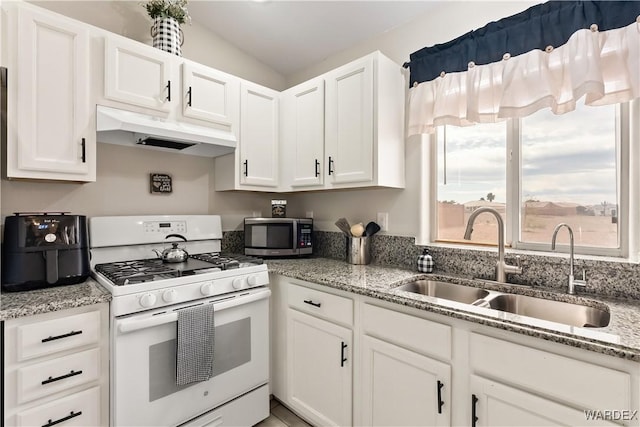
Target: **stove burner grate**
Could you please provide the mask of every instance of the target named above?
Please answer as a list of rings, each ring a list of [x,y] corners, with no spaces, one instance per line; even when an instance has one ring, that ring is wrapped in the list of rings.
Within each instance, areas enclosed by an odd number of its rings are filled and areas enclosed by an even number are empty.
[[[210,263],[223,270],[227,270],[263,264],[263,260],[259,258],[237,254],[230,254],[213,252],[211,253],[206,253],[191,255],[192,258]]]
[[[149,259],[115,262],[95,265],[95,271],[102,274],[117,286],[122,286],[179,277],[214,270],[229,270],[263,264],[262,259],[243,255],[231,254],[223,254],[214,252],[193,255],[189,257],[198,261],[170,264],[163,264],[159,259]],[[205,265],[194,266],[199,260]]]

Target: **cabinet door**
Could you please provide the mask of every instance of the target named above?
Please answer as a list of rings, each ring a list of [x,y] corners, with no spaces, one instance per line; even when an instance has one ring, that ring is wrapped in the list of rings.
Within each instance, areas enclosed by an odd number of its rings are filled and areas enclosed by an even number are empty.
[[[419,354],[365,335],[362,341],[363,424],[369,426],[443,426],[450,425],[451,400],[451,391],[450,366]]]
[[[326,74],[326,147],[327,165],[326,172],[332,183],[366,182],[373,180],[373,156],[374,148],[373,121],[374,115],[373,86],[373,71],[374,61],[372,57],[360,59]]]
[[[324,145],[324,78],[316,78],[288,90],[283,94],[283,125],[284,167],[289,169],[289,184],[293,187],[318,186],[323,185]]]
[[[348,426],[352,425],[352,371],[351,354],[352,332],[348,329],[289,308],[288,329],[288,361],[289,365],[288,386],[288,401],[293,408],[318,425]]]
[[[113,37],[105,37],[105,97],[114,100],[145,108],[165,112],[169,111],[173,102],[177,102],[179,86],[177,81],[171,81],[172,61],[164,53],[145,45],[136,42]]]
[[[183,116],[204,120],[214,124],[222,130],[238,135],[240,96],[240,82],[238,78],[210,68],[190,63],[183,63],[182,71]]]
[[[244,81],[241,86],[241,112],[240,153],[240,163],[239,168],[241,184],[274,187],[278,186],[278,145],[279,137],[278,114],[278,101],[279,93],[267,88]]]
[[[598,425],[613,426],[617,424],[603,420],[587,420],[585,411],[569,407],[561,404],[509,386],[477,376],[471,375],[471,386],[472,394],[469,399],[471,418],[474,414],[477,418],[475,423],[470,420],[472,426],[537,426]]]
[[[15,22],[17,32],[16,69],[9,70],[8,83],[16,82],[15,98],[9,97],[9,106],[16,105],[16,127],[10,131],[11,136],[8,148],[8,177],[95,181],[95,127],[91,125],[91,116],[89,106],[89,35],[86,28],[58,17],[25,8],[18,8]]]

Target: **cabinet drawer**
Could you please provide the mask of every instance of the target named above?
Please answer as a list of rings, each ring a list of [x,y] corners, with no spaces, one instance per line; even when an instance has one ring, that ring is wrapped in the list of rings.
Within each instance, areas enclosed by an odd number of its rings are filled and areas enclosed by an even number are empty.
[[[100,322],[100,316],[98,310],[66,317],[28,324],[17,328],[17,360],[20,361],[92,344],[99,342]]]
[[[62,398],[41,406],[18,413],[16,417],[16,424],[18,427],[27,426],[38,426],[49,427],[54,425],[75,426],[84,427],[100,425],[100,411],[99,400],[100,396],[99,387],[95,387],[90,389]]]
[[[97,379],[99,375],[100,360],[98,348],[51,360],[22,368],[17,371],[17,403],[22,403],[74,387]]]
[[[469,357],[473,372],[482,376],[499,380],[505,384],[510,384],[518,388],[532,391],[555,400],[572,404],[585,409],[602,408],[616,408],[627,409],[631,408],[631,379],[628,373],[525,346],[478,334],[472,333],[470,339]]]
[[[290,307],[330,320],[347,325],[353,325],[353,302],[351,299],[304,287],[292,284],[289,284],[288,293],[288,303]]]
[[[451,326],[442,324],[425,319],[368,304],[363,304],[363,329],[364,333],[424,354],[447,360],[451,359]]]

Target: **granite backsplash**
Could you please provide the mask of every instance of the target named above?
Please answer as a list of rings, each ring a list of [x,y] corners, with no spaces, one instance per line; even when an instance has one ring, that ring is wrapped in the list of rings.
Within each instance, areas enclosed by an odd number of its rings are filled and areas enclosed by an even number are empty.
[[[416,270],[416,260],[426,247],[434,260],[434,273],[456,275],[492,280],[494,276],[494,266],[497,259],[497,250],[464,249],[438,246],[415,246],[415,238],[377,234],[371,238],[372,264]],[[575,261],[574,273],[577,278],[582,278],[582,270],[586,272],[587,290],[579,293],[592,293],[607,297],[640,300],[640,264],[619,261],[605,261],[589,259],[582,259],[578,257]],[[513,283],[554,288],[562,291],[566,290],[569,265],[568,256],[555,257],[522,253],[520,255],[523,274],[509,275],[508,280]],[[314,231],[314,257],[346,260],[347,238],[340,232]],[[222,248],[224,252],[243,253],[244,231],[229,231],[223,233]],[[506,261],[510,264],[515,264],[515,254],[506,253]]]

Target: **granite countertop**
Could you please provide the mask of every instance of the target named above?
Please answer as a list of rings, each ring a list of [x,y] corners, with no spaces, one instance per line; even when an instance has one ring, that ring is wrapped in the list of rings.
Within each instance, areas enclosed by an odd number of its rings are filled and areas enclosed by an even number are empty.
[[[22,292],[3,292],[0,296],[0,321],[83,306],[107,302],[111,302],[111,294],[93,279],[89,279],[80,284],[54,287]]]
[[[374,265],[351,265],[343,261],[321,258],[267,260],[267,264],[270,272],[396,303],[443,315],[490,326],[572,346],[640,362],[640,331],[636,325],[640,324],[640,300],[615,300],[606,298],[573,296],[538,287],[524,287],[474,280],[468,278],[433,274],[425,274],[410,270]],[[591,328],[575,327],[486,308],[398,290],[398,286],[420,278],[424,278],[474,286],[505,293],[517,293],[598,307],[607,304],[611,318],[609,325],[603,328]]]

